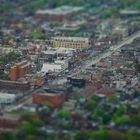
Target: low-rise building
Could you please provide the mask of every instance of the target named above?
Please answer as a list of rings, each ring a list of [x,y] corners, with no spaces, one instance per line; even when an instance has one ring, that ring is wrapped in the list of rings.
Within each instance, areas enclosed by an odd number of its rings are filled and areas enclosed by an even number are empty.
[[[42,104],[50,106],[54,108],[59,107],[61,106],[66,99],[65,93],[61,91],[56,91],[50,90],[52,91],[46,90],[42,90],[40,91],[39,91],[33,95],[33,103],[36,104]]]
[[[21,121],[21,116],[9,114],[3,114],[5,115],[1,115],[0,118],[0,129],[14,129],[18,128]]]
[[[64,32],[64,31],[68,32],[67,31],[71,32],[72,31],[79,31],[80,30],[82,26],[86,24],[86,21],[84,20],[78,20],[74,21],[67,21],[60,27],[55,28]]]
[[[121,17],[126,17],[126,18],[130,17],[139,16],[140,15],[140,11],[138,10],[120,10],[119,14],[120,14]]]
[[[44,63],[42,67],[41,72],[48,73],[49,72],[53,72],[58,73],[62,71],[62,69],[63,71],[62,64],[48,63]]]
[[[114,28],[112,32],[112,33],[116,35],[127,36],[128,34],[128,28],[123,26],[118,26]]]
[[[83,9],[83,7],[78,7],[66,6],[62,6],[57,8],[51,9],[39,10],[36,12],[36,16],[37,18],[41,18],[45,19],[44,18],[51,21],[63,21],[64,19],[68,19],[69,17],[82,11]]]
[[[0,80],[0,89],[5,89],[12,90],[16,90],[14,89],[21,91],[26,91],[30,89],[30,83],[26,81],[24,82],[13,81],[5,80]]]
[[[80,37],[53,37],[52,40],[52,46],[55,48],[62,48],[60,47],[67,48],[71,48],[79,50],[88,49],[90,47],[90,43],[88,38]]]
[[[10,104],[15,102],[16,100],[16,95],[15,94],[1,93],[0,94],[0,104]]]

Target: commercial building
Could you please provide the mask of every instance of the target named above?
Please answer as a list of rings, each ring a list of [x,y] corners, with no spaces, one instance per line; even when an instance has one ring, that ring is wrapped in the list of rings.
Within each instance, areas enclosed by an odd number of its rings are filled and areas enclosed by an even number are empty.
[[[30,89],[30,83],[28,82],[22,82],[12,81],[4,80],[0,80],[0,89],[5,89],[12,90],[16,90],[25,91]]]
[[[52,40],[52,46],[55,48],[62,48],[60,47],[67,48],[71,48],[79,50],[86,49],[88,49],[90,47],[89,44],[89,39],[88,38],[80,37],[53,37]]]
[[[33,78],[34,80],[34,87],[41,87],[45,82],[45,74],[41,73],[36,73],[38,74],[35,74]]]
[[[67,79],[68,83],[69,83],[73,86],[77,87],[81,87],[85,86],[86,81],[87,80],[78,78],[72,77],[68,77]]]
[[[1,93],[0,94],[0,104],[10,104],[15,102],[16,100],[16,95],[15,94]]]
[[[78,13],[82,11],[83,9],[82,7],[78,7],[66,6],[62,6],[54,9],[42,10],[38,10],[36,13],[36,17],[39,18],[44,18],[51,21],[63,21],[65,19],[69,18],[69,17]]]
[[[127,36],[128,34],[128,28],[123,26],[118,26],[116,27],[112,30],[113,35],[114,34],[117,35]]]
[[[74,21],[66,21],[61,27],[57,27],[56,29],[64,32],[67,31],[65,32],[69,31],[70,32],[75,31],[79,31],[81,28],[82,27],[86,24],[86,20],[78,20]]]
[[[140,16],[140,11],[138,10],[139,11],[135,10],[120,10],[119,14],[120,14],[121,17],[124,17],[128,18],[129,17]]]
[[[51,63],[53,64],[48,63],[44,63],[42,67],[41,72],[47,73],[50,72],[54,72],[58,73],[62,71],[62,65],[61,64],[57,64]]]
[[[56,60],[52,63],[43,63],[43,65],[41,71],[42,72],[48,73],[49,72],[53,72],[58,73],[68,68],[68,59],[64,60]]]
[[[48,105],[55,108],[55,107],[59,107],[63,104],[66,99],[66,97],[65,92],[57,90],[48,90],[50,89],[46,90],[39,91],[33,95],[33,103],[36,104],[43,104]]]
[[[55,61],[53,60],[61,59],[59,60],[63,59],[64,61],[65,58],[73,56],[74,52],[76,52],[76,50],[75,49],[67,48],[53,48],[49,49],[45,51],[42,52],[39,57],[38,60],[40,63],[48,62],[51,63]]]
[[[3,114],[5,115],[1,115],[0,118],[0,127],[1,131],[3,129],[14,129],[18,128],[22,119],[21,120],[21,116],[9,114]]]
[[[26,61],[21,61],[23,62],[18,63],[12,67],[11,66],[10,73],[10,80],[15,81],[19,78],[26,76],[25,75],[30,73],[31,69],[31,64]]]

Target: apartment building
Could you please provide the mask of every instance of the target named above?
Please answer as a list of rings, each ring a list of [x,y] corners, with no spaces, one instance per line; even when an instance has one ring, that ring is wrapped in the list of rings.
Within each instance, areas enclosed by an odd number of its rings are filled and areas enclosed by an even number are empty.
[[[12,68],[11,66],[10,73],[10,80],[15,81],[19,78],[26,76],[25,75],[30,73],[31,71],[31,64],[26,61],[22,61],[22,62],[15,64]]]

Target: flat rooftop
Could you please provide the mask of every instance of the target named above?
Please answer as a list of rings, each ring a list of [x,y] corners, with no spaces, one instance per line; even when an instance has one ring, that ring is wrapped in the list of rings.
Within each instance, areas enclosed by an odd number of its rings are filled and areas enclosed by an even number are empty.
[[[85,37],[61,37],[57,36],[59,37],[52,37],[52,40],[68,40],[77,41],[75,42],[80,41],[89,41],[89,38]]]
[[[37,11],[36,14],[46,14],[59,15],[65,15],[70,14],[74,12],[77,12],[83,10],[83,7],[78,7],[66,6],[62,6],[54,9],[40,10]]]
[[[138,10],[122,10],[121,9],[120,14],[140,14],[140,11]]]
[[[0,98],[4,99],[15,98],[16,98],[16,95],[15,94],[3,93],[0,92]]]
[[[2,119],[6,120],[9,120],[16,121],[20,120],[21,116],[12,114],[2,114],[4,115],[0,115],[0,120],[4,120]]]

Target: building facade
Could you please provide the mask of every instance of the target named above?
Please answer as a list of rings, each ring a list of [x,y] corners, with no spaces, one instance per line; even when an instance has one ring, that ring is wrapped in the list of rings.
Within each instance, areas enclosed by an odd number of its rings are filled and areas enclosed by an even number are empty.
[[[89,39],[88,38],[80,37],[53,37],[52,40],[52,46],[55,48],[71,48],[79,50],[88,49],[90,47],[89,43]]]
[[[33,97],[33,103],[36,104],[43,104],[48,105],[54,108],[60,107],[64,102],[65,100],[65,95],[64,94],[60,94],[48,93],[36,93],[38,94],[34,94]]]
[[[25,91],[30,89],[30,83],[28,82],[20,82],[14,81],[4,80],[0,80],[0,89],[6,89],[4,88],[11,90],[16,90]]]
[[[21,61],[23,62],[18,63],[12,67],[11,66],[10,73],[10,80],[15,81],[19,78],[26,76],[25,75],[30,73],[31,69],[31,64],[26,61]]]
[[[70,16],[80,13],[82,10],[83,12],[83,7],[79,7],[65,6],[66,5],[52,9],[38,10],[36,13],[36,17],[40,19],[44,18],[50,21],[60,21],[60,22],[64,20],[69,18]]]
[[[15,102],[16,100],[16,95],[15,94],[1,93],[0,94],[0,104],[10,104]]]

